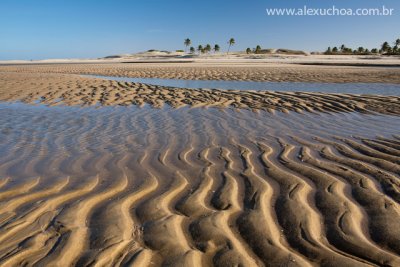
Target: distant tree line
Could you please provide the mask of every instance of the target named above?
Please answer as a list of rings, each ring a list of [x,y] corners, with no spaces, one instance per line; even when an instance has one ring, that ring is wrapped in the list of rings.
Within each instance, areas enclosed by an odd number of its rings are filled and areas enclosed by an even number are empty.
[[[253,54],[251,53],[256,54],[257,54],[261,53],[262,49],[260,45],[257,45],[256,48],[250,49],[252,48],[247,48],[246,51],[247,54]]]
[[[332,47],[334,48],[328,47],[328,48],[324,53],[324,54],[329,55],[369,55],[373,54],[392,55],[400,55],[400,38],[394,42],[392,47],[387,41],[382,44],[380,49],[376,48],[374,48],[370,50],[366,48],[362,47],[358,47],[357,49],[347,48],[344,44],[339,47]]]
[[[189,48],[189,52],[190,54],[194,54],[197,52],[196,51],[200,54],[208,54],[212,51],[214,51],[214,53],[217,53],[221,51],[221,47],[217,44],[216,43],[213,47],[209,44],[204,45],[199,45],[198,44],[197,49],[194,47],[190,45],[192,45],[192,41],[188,38],[184,40],[185,50],[186,53]],[[231,48],[236,42],[234,38],[230,38],[228,42],[229,47],[228,48],[227,53],[229,54]]]

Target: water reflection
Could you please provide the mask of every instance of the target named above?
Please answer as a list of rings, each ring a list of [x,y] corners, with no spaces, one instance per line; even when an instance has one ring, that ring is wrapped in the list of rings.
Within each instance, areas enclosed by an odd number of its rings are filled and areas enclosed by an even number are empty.
[[[400,84],[370,83],[314,83],[292,82],[263,82],[241,81],[202,80],[191,80],[169,79],[147,78],[140,78],[118,77],[109,76],[87,75],[83,75],[86,76],[119,81],[143,83],[162,86],[185,88],[203,88],[245,90],[259,90],[279,91],[294,92],[298,91],[309,92],[339,93],[354,94],[366,94],[387,95],[400,96]]]

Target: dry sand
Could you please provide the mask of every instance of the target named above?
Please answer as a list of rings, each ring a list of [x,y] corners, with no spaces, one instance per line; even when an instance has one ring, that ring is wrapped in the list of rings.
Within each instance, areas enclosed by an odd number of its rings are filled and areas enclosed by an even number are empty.
[[[276,49],[274,53],[260,54],[246,54],[245,52],[217,53],[204,54],[200,55],[196,54],[192,55],[179,52],[158,51],[148,52],[143,52],[132,54],[125,54],[109,56],[101,58],[83,59],[54,59],[32,60],[6,60],[0,61],[0,65],[11,64],[42,64],[89,63],[93,64],[100,63],[120,63],[135,62],[146,63],[155,62],[159,64],[169,62],[181,63],[218,64],[227,64],[231,65],[244,64],[252,65],[257,64],[269,65],[274,64],[317,64],[340,65],[381,66],[400,66],[400,56],[368,55],[333,55],[313,54],[303,51],[299,54],[289,53],[280,53]]]
[[[56,107],[0,103],[0,264],[4,266],[230,266],[400,266],[400,116],[399,97],[342,95],[307,93],[285,93],[178,89],[79,77],[81,73],[125,76],[170,77],[241,78],[260,77],[264,80],[328,81],[399,82],[398,70],[383,71],[379,69],[335,68],[293,67],[295,68],[233,67],[219,68],[172,66],[162,67],[127,65],[83,65],[0,66],[0,100],[7,102],[19,100],[33,104],[38,100]],[[233,108],[192,108],[197,106],[237,107]],[[111,107],[83,107],[98,104]],[[149,108],[146,103],[160,108]]]

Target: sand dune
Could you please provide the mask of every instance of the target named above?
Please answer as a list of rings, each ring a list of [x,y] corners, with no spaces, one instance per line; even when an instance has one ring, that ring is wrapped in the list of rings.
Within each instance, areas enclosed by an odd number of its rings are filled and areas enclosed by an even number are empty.
[[[397,135],[400,124],[398,116],[382,115],[378,116],[355,113],[274,113],[227,109],[164,108],[160,109],[129,107],[89,108],[54,107],[40,108],[13,104],[0,107],[2,130],[9,129],[0,139],[0,150],[8,155],[0,158],[0,198],[0,263],[5,266],[31,265],[42,266],[104,266],[127,265],[140,266],[181,265],[190,266],[208,265],[227,266],[319,266],[396,266],[400,265],[400,179],[400,139]],[[44,152],[32,155],[32,149]]]

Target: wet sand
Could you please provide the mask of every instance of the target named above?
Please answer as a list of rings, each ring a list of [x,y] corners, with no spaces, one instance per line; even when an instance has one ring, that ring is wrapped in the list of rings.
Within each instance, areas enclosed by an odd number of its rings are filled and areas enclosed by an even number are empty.
[[[310,66],[294,64],[276,63],[258,63],[254,59],[252,63],[244,62],[218,62],[210,61],[191,63],[165,63],[165,61],[155,64],[145,62],[140,64],[139,63],[95,64],[38,64],[32,65],[28,64],[10,65],[12,66],[0,65],[0,72],[37,73],[87,74],[109,76],[151,78],[181,79],[198,80],[237,80],[241,81],[300,82],[319,82],[342,83],[358,82],[367,83],[389,83],[400,84],[400,68],[394,68],[390,65],[386,68],[382,67],[322,66]]]
[[[177,89],[80,77],[69,74],[41,73],[44,69],[26,70],[22,68],[16,73],[9,70],[0,74],[0,264],[6,266],[162,266],[400,266],[400,123],[398,97],[208,90]]]
[[[300,112],[350,112],[354,111],[366,113],[375,112],[386,114],[400,114],[400,96],[385,96],[317,93],[305,92],[287,92],[226,90],[210,89],[190,89],[167,87],[137,83],[121,82],[101,79],[81,77],[77,75],[64,74],[0,72],[0,101],[21,101],[27,103],[37,103],[51,105],[69,105],[88,106],[97,105],[106,106],[119,105],[123,106],[136,105],[142,106],[146,104],[159,108],[167,105],[177,108],[186,106],[197,107],[232,107],[241,109],[262,110],[270,112],[278,111],[285,112],[291,111]]]

